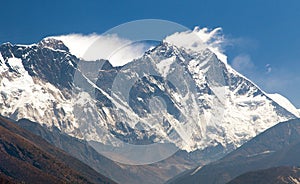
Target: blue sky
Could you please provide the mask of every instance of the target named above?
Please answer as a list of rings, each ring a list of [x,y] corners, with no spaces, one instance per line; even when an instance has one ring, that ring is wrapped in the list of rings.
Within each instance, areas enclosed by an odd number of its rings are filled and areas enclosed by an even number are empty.
[[[100,34],[113,27],[126,22],[141,19],[162,19],[176,22],[192,29],[196,25],[209,28],[222,27],[225,37],[229,40],[225,47],[225,52],[228,56],[228,61],[239,71],[255,82],[264,90],[271,93],[278,92],[289,98],[300,109],[300,76],[299,72],[300,64],[299,54],[300,46],[300,1],[296,0],[242,0],[201,0],[174,1],[164,0],[158,1],[154,0],[148,1],[135,0],[121,1],[110,0],[86,1],[81,0],[65,1],[54,0],[50,1],[31,0],[23,1],[1,1],[0,17],[1,21],[0,36],[0,43],[7,42],[27,44],[36,42],[47,36],[74,33],[81,33],[85,34],[94,33]]]

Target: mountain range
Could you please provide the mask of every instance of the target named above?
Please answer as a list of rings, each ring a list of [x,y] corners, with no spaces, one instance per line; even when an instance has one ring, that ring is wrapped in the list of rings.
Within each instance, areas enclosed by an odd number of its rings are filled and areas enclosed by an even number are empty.
[[[0,114],[18,122],[19,126],[26,128],[33,133],[39,135],[52,144],[58,147],[87,164],[100,173],[111,178],[120,183],[140,183],[143,179],[151,183],[161,183],[186,170],[196,166],[200,167],[223,157],[257,135],[280,122],[300,117],[299,111],[286,99],[280,95],[267,94],[246,77],[237,72],[225,61],[209,48],[194,50],[190,47],[183,47],[167,39],[145,52],[143,56],[137,58],[123,66],[114,67],[108,60],[85,61],[70,52],[68,46],[61,40],[48,37],[38,43],[30,45],[14,45],[7,43],[0,45]],[[193,34],[200,30],[195,29],[187,34]],[[77,149],[71,145],[78,145]]]

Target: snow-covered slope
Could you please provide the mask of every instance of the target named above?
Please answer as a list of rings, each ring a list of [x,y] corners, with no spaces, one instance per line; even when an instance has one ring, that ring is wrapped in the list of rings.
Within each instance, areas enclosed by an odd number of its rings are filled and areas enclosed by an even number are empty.
[[[221,156],[242,144],[259,133],[279,122],[297,117],[294,107],[285,100],[274,99],[265,93],[249,80],[232,69],[227,63],[221,52],[215,48],[213,42],[203,42],[196,43],[197,47],[189,46],[182,42],[178,46],[171,35],[163,41],[160,45],[148,51],[144,55],[121,67],[114,67],[107,61],[103,60],[92,62],[79,61],[61,41],[51,38],[44,39],[39,43],[28,46],[23,46],[4,44],[0,46],[0,70],[1,74],[0,83],[0,114],[16,119],[24,117],[41,123],[49,127],[56,127],[72,136],[102,143],[106,145],[120,146],[122,141],[133,145],[141,145],[166,142],[173,143],[180,149],[190,152],[203,151],[202,159],[215,154]],[[190,32],[183,35],[195,34]],[[215,151],[203,152],[210,149]]]
[[[285,97],[277,93],[273,94],[268,94],[269,97],[284,108],[286,109],[295,115],[295,116],[300,117],[300,113],[298,108],[297,110],[296,107]]]

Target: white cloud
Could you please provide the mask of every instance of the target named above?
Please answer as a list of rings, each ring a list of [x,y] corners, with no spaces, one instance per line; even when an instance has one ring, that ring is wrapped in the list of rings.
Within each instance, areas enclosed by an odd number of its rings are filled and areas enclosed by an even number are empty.
[[[132,43],[134,44],[125,45],[125,46],[120,48],[114,52],[107,58],[114,66],[119,65],[117,66],[122,66],[126,64],[134,59],[141,57],[151,46],[146,44],[140,43]]]
[[[71,53],[80,58],[83,58],[83,56],[86,51],[91,45],[92,43],[98,39],[99,39],[99,35],[95,34],[86,35],[78,34],[69,34],[67,35],[53,36],[49,37],[52,38],[60,40],[64,42],[64,43],[69,49]]]
[[[226,62],[227,62],[227,57],[223,52],[222,45],[225,41],[224,37],[221,33],[222,29],[220,28],[216,28],[212,30],[210,30],[207,28],[203,28],[195,27],[193,31],[178,32],[171,35],[165,38],[164,41],[170,43],[179,47],[183,47],[195,51],[200,51],[207,48],[214,52],[221,61]]]
[[[71,53],[80,58],[87,60],[108,59],[113,66],[120,66],[125,64],[143,55],[143,54],[148,48],[146,44],[140,43],[133,43],[129,39],[121,38],[114,34],[112,35],[102,35],[92,34],[88,35],[76,34],[68,34],[70,35],[53,36],[51,37],[63,41],[65,45],[69,48]]]
[[[231,64],[233,68],[240,72],[243,72],[248,71],[254,68],[254,64],[251,60],[251,57],[249,55],[245,54],[242,54],[237,56],[233,59]]]
[[[271,64],[266,64],[265,69],[266,67],[266,73],[268,74],[272,72],[272,69]]]

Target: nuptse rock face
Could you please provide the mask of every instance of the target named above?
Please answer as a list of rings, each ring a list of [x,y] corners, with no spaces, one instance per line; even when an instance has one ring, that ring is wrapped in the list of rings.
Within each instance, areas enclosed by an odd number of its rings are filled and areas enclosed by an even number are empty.
[[[207,48],[200,52],[195,52],[164,42],[147,52],[141,57],[121,67],[113,67],[107,60],[89,61],[81,61],[70,52],[63,42],[55,39],[47,38],[37,44],[29,45],[12,45],[8,43],[0,45],[0,114],[15,119],[26,118],[33,121],[42,122],[49,127],[55,127],[68,134],[75,137],[117,146],[116,138],[128,143],[145,145],[155,142],[172,142],[180,149],[190,152],[218,147],[216,154],[223,154],[230,151],[261,132],[279,122],[294,118],[299,115],[275,102],[264,92],[249,80],[232,69],[227,63],[220,61],[214,53]]]

